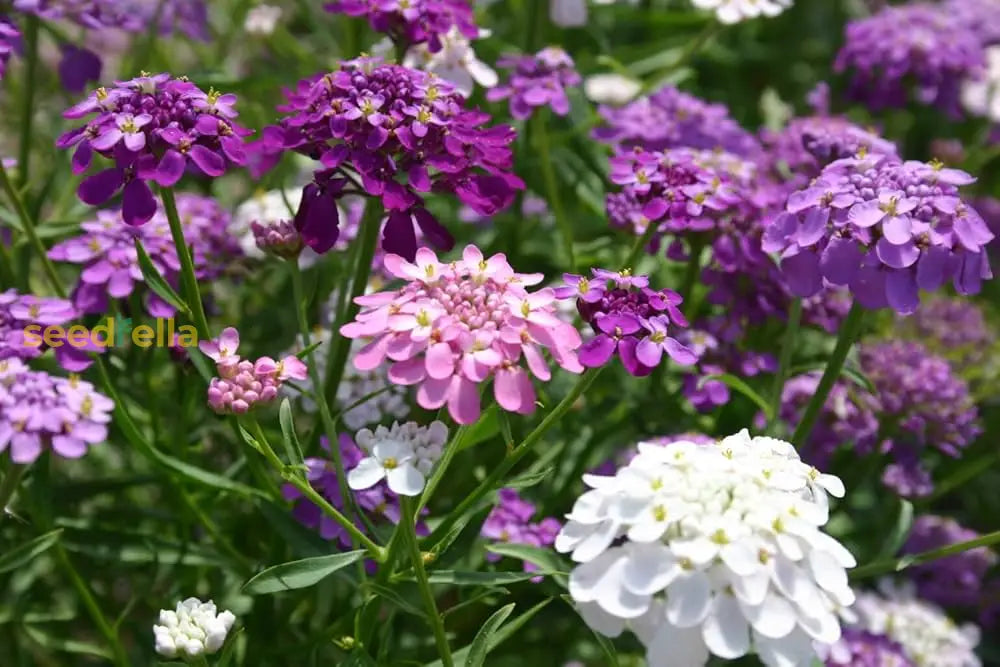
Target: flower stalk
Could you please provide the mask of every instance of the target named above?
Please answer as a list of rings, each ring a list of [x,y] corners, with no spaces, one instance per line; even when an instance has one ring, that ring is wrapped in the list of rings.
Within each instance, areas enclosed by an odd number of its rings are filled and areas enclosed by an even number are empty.
[[[423,558],[416,535],[415,528],[417,512],[413,499],[405,496],[400,497],[403,513],[402,535],[407,544],[416,580],[426,609],[428,621],[433,631],[438,652],[444,667],[453,667],[454,663],[448,643],[442,617],[437,608],[436,602],[427,575]]]
[[[190,249],[185,240],[174,193],[171,187],[161,187],[160,192],[171,233],[181,267],[181,281],[185,300],[193,315],[194,324],[201,340],[210,340],[211,334],[203,305]]]

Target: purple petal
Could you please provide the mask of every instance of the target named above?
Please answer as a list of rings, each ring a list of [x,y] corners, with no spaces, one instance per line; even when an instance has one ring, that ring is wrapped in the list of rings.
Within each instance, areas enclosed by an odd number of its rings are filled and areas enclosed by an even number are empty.
[[[796,240],[799,245],[805,247],[811,246],[818,242],[826,234],[827,228],[827,223],[829,219],[829,209],[817,208],[813,208],[806,212],[803,221],[796,235]]]
[[[225,160],[217,153],[199,144],[195,144],[189,151],[189,156],[194,163],[202,172],[208,176],[213,177],[221,176],[225,171]]]
[[[863,259],[863,255],[857,243],[853,240],[838,237],[831,239],[821,256],[820,265],[823,276],[832,283],[838,285],[847,285],[854,279]]]
[[[916,263],[920,255],[920,250],[912,241],[899,245],[895,245],[889,242],[887,238],[881,238],[876,245],[876,254],[881,261],[888,266],[893,268],[900,269],[909,267]]]
[[[186,161],[184,157],[179,151],[173,150],[167,150],[164,154],[156,168],[153,176],[157,184],[164,187],[171,187],[179,181],[185,172],[186,165]]]
[[[928,291],[934,291],[941,287],[946,280],[949,266],[952,262],[952,253],[947,249],[940,246],[931,246],[922,252],[921,256],[916,265],[916,283],[919,288]]]
[[[157,210],[157,203],[151,191],[145,181],[136,178],[126,185],[123,194],[122,217],[127,224],[135,226],[144,224],[152,218]]]
[[[919,304],[919,294],[913,270],[896,270],[887,272],[886,279],[886,295],[889,305],[900,314],[909,314],[915,311]]]
[[[417,242],[413,223],[410,213],[406,211],[392,211],[389,215],[382,234],[382,248],[388,253],[399,255],[412,262],[416,256]]]
[[[100,206],[107,202],[117,191],[122,185],[124,177],[124,172],[117,168],[112,168],[97,173],[84,179],[78,187],[78,196],[83,203],[93,206]]]
[[[808,297],[816,294],[823,289],[823,277],[820,271],[819,259],[814,252],[804,251],[782,260],[781,267],[785,275],[785,282],[791,292],[797,296]]]
[[[609,361],[615,350],[616,344],[612,338],[603,334],[599,334],[598,336],[582,345],[579,350],[578,356],[580,363],[584,366],[592,368],[600,367],[604,365]]]
[[[848,218],[853,224],[863,228],[867,228],[875,225],[885,217],[885,213],[880,207],[880,203],[876,200],[872,200],[854,205],[849,211]]]

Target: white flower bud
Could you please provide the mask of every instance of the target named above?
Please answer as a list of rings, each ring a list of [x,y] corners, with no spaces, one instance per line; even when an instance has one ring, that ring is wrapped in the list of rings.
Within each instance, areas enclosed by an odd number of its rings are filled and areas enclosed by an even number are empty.
[[[198,598],[190,598],[178,603],[175,610],[161,610],[159,616],[160,624],[153,627],[156,652],[165,657],[172,658],[180,656],[196,657],[217,652],[223,645],[227,635],[235,621],[235,616],[228,610],[218,614],[216,605],[211,601],[203,603]]]

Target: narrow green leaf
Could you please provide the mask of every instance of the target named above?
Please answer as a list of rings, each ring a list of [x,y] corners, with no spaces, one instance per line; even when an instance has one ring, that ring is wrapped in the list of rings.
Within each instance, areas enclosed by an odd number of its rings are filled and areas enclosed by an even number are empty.
[[[551,466],[536,472],[527,472],[512,479],[504,484],[505,488],[521,489],[531,487],[538,484],[554,473],[555,467]]]
[[[311,558],[285,563],[268,568],[253,577],[242,586],[242,592],[252,595],[266,594],[309,587],[315,584],[339,570],[355,562],[365,555],[364,549],[348,552]]]
[[[495,437],[500,430],[500,425],[498,415],[498,410],[496,405],[491,405],[483,414],[475,424],[468,429],[460,445],[459,451],[467,449]]]
[[[514,620],[509,622],[493,635],[489,643],[489,650],[493,650],[505,641],[509,639],[535,616],[555,598],[549,598],[539,603]],[[453,653],[453,659],[456,664],[461,662],[468,656],[471,646],[467,646]],[[425,667],[442,667],[442,662],[439,660],[429,664]]]
[[[284,398],[281,403],[279,409],[279,420],[282,432],[285,449],[289,458],[289,462],[295,465],[300,465],[304,463],[304,457],[295,430],[289,398]]]
[[[134,240],[139,267],[147,286],[158,296],[166,302],[184,314],[187,318],[191,319],[191,311],[189,307],[162,276],[146,252],[139,238]]]
[[[550,576],[552,572],[484,572],[470,571],[441,570],[428,572],[428,579],[430,583],[439,584],[447,584],[459,586],[486,586],[507,584],[525,581],[538,576]]]
[[[708,381],[715,380],[720,381],[753,401],[762,410],[769,421],[773,419],[770,406],[767,401],[741,379],[731,374],[719,374],[717,375],[710,375],[702,377],[698,384],[699,388],[703,387]]]
[[[899,498],[899,511],[892,531],[888,537],[884,542],[875,560],[881,560],[889,558],[897,554],[899,550],[903,545],[908,537],[913,524],[914,514],[914,508],[911,502],[903,498]]]
[[[41,535],[0,556],[0,573],[14,570],[30,562],[50,548],[60,539],[62,529],[57,529]]]
[[[497,411],[500,429],[505,445],[511,448],[516,445],[513,435],[507,411]]]
[[[500,627],[513,611],[516,603],[511,603],[498,610],[487,619],[476,635],[470,647],[468,656],[465,662],[465,667],[483,667],[488,652],[490,648],[489,644],[490,640]]]
[[[188,479],[210,487],[239,494],[246,497],[254,497],[254,496],[267,499],[268,495],[257,489],[212,472],[207,471],[170,456],[162,453],[151,445],[147,451],[158,463]]]
[[[100,658],[106,660],[110,660],[111,656],[108,650],[103,647],[87,642],[57,637],[47,633],[35,626],[22,626],[24,633],[41,646],[49,650],[80,655],[86,655]]]
[[[427,616],[423,609],[407,601],[402,595],[388,587],[372,582],[366,584],[366,587],[376,595],[389,601],[403,611],[426,620]]]
[[[239,636],[244,632],[245,628],[241,627],[227,637],[223,651],[215,664],[216,667],[228,667],[234,658]]]
[[[319,347],[324,344],[324,341],[317,341],[304,348],[304,349],[296,353],[296,357],[301,360],[306,358],[310,353],[314,351]]]
[[[519,559],[533,564],[539,567],[541,571],[550,572],[554,580],[562,586],[566,587],[566,576],[562,573],[566,571],[567,567],[559,557],[552,551],[522,544],[496,543],[486,547],[488,551],[503,556]]]

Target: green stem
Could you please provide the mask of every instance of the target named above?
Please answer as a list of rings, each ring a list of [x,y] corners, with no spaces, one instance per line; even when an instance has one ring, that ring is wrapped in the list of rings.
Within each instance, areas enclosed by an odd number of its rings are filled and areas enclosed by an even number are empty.
[[[959,554],[980,547],[987,547],[1000,543],[1000,531],[995,531],[971,540],[950,545],[913,555],[904,556],[883,561],[879,561],[856,568],[849,573],[850,578],[857,579],[901,571],[909,567]]]
[[[407,543],[418,586],[425,605],[428,620],[432,628],[443,667],[453,667],[454,663],[448,643],[442,617],[438,610],[434,596],[432,592],[415,532],[416,511],[413,499],[402,495],[401,500],[404,527],[403,536]]]
[[[281,474],[283,478],[294,486],[307,498],[316,505],[328,516],[338,523],[362,546],[369,551],[372,557],[379,562],[385,561],[384,550],[365,535],[345,516],[318,493],[302,475],[301,471],[289,472],[287,467],[275,453],[257,419],[250,416],[244,418],[244,422],[250,426],[250,431],[257,440],[265,457],[275,470]],[[335,447],[335,442],[330,444]]]
[[[188,246],[185,240],[173,190],[167,187],[161,187],[160,193],[169,225],[173,242],[177,252],[181,270],[181,280],[184,298],[192,313],[195,326],[201,340],[211,340],[211,334],[205,313],[201,297],[192,257]]]
[[[705,29],[689,42],[685,49],[674,62],[660,70],[658,74],[650,78],[643,84],[640,95],[645,95],[658,85],[666,76],[685,66],[712,37],[721,30],[722,26],[713,20],[706,25]]]
[[[182,484],[175,484],[184,504],[200,523],[212,539],[238,566],[244,575],[250,575],[254,569],[253,565],[230,543],[207,514],[199,507],[197,503],[184,488]]]
[[[631,269],[640,258],[649,243],[659,227],[659,223],[649,222],[645,231],[640,238],[636,240],[622,265],[622,268]]]
[[[2,522],[6,515],[6,508],[8,503],[17,489],[22,478],[28,467],[27,465],[12,464],[11,468],[4,477],[2,483],[0,483],[0,522]]]
[[[71,581],[93,621],[110,646],[114,657],[114,663],[122,667],[127,667],[131,664],[115,630],[105,617],[87,584],[76,570],[62,544],[57,542],[54,548],[55,554],[60,566]]]
[[[325,391],[326,401],[334,402],[337,387],[342,379],[352,340],[340,335],[339,330],[343,325],[353,320],[360,310],[360,306],[354,300],[364,293],[371,273],[372,263],[376,247],[378,243],[382,211],[380,206],[373,199],[369,199],[361,225],[359,236],[353,243],[361,243],[357,257],[350,293],[344,312],[338,314],[338,321],[334,323],[332,331],[332,348],[328,364]]]
[[[817,418],[833,386],[840,375],[847,356],[851,348],[858,338],[864,325],[865,310],[855,301],[840,328],[835,348],[827,364],[816,391],[811,398],[794,432],[791,442],[802,447],[808,439]]]
[[[13,258],[7,246],[0,237],[0,284],[5,287],[16,286],[17,280],[13,268]],[[0,230],[1,235],[3,230]]]
[[[943,480],[935,482],[935,488],[931,495],[920,499],[915,504],[926,506],[933,501],[948,494],[953,490],[967,483],[993,466],[1000,458],[1000,454],[995,449],[991,449],[986,455],[965,461]]]
[[[0,160],[0,185],[13,205],[23,230],[42,263],[45,274],[52,288],[60,298],[66,298],[66,293],[62,286],[54,266],[48,256],[46,247],[36,232],[34,221],[28,212],[22,199],[15,188],[6,169]]]
[[[686,266],[680,293],[688,312],[684,313],[690,321],[694,320],[696,313],[692,303],[692,295],[700,274],[702,249],[703,251],[703,241],[699,239],[692,242],[689,257]]]
[[[789,373],[793,353],[801,321],[802,311],[802,299],[796,297],[791,301],[785,334],[780,354],[779,363],[770,398],[770,419],[772,426],[778,418],[784,386]]]
[[[24,36],[24,57],[26,65],[25,76],[25,89],[22,102],[18,164],[19,176],[18,181],[19,187],[24,185],[27,181],[30,168],[33,119],[35,111],[34,94],[37,83],[38,53],[38,37],[40,21],[37,16],[29,14],[26,18]]]
[[[482,498],[495,489],[502,479],[528,452],[558,420],[562,418],[594,382],[604,367],[587,369],[570,392],[517,447],[509,451],[507,455],[477,487],[452,511],[447,515],[427,539],[428,543],[434,544],[470,509],[476,506]]]
[[[454,457],[460,449],[462,441],[471,427],[462,425],[458,428],[445,448],[442,457],[439,461],[430,480],[428,482],[417,506],[417,514],[423,509],[432,496],[437,487],[443,478]]]
[[[570,272],[575,272],[574,238],[572,224],[566,217],[552,161],[551,148],[546,122],[549,118],[549,114],[539,114],[531,121],[535,126],[534,137],[536,141],[549,204],[552,208],[556,223],[563,241],[563,245],[569,264]]]

